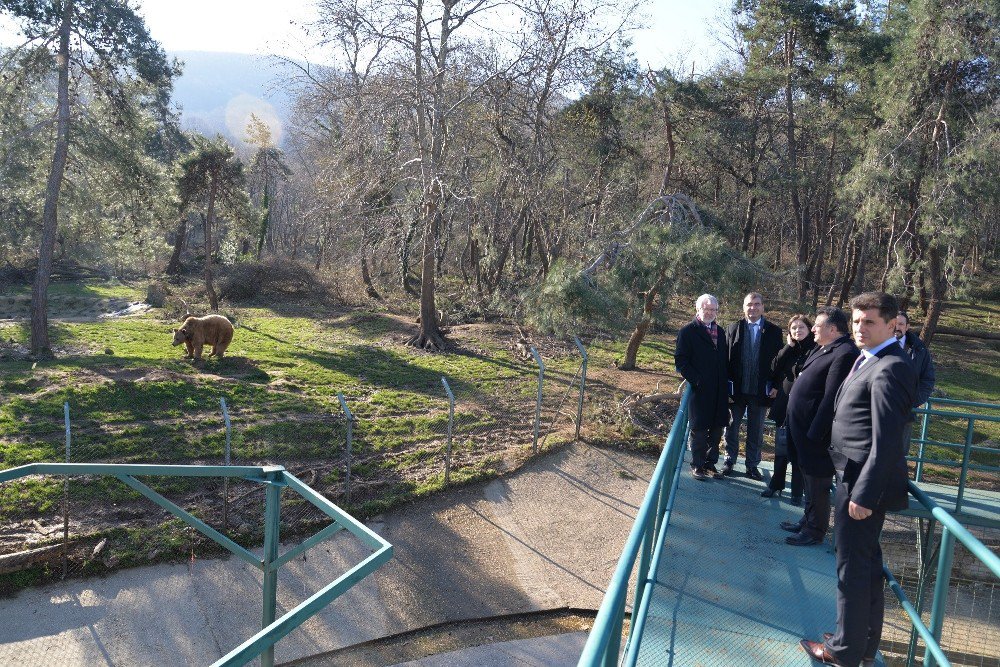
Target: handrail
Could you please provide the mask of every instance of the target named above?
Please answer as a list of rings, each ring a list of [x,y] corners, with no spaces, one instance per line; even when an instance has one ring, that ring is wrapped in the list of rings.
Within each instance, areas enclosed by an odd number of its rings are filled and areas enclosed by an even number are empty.
[[[206,466],[84,463],[35,463],[0,471],[0,483],[34,475],[94,475],[113,476],[198,530],[217,543],[264,572],[262,629],[214,663],[212,667],[231,667],[245,664],[259,657],[263,667],[270,667],[274,664],[273,645],[392,557],[393,546],[376,533],[279,466]],[[136,476],[210,477],[237,478],[264,484],[266,491],[265,546],[263,559],[258,557],[137,480]],[[280,618],[275,619],[277,572],[284,563],[341,530],[346,530],[373,551],[369,556]],[[278,555],[280,489],[290,488],[333,520],[333,523],[282,555]]]
[[[938,556],[937,572],[929,628],[923,624],[920,614],[921,610],[914,607],[887,567],[883,565],[883,574],[917,632],[924,640],[926,649],[923,664],[927,667],[946,667],[951,664],[945,655],[940,645],[953,559],[954,544],[956,539],[961,543],[996,576],[1000,579],[1000,558],[973,535],[958,521],[929,497],[913,480],[908,482],[908,490],[942,527],[941,545]],[[911,654],[908,658],[908,664],[912,664],[912,650],[915,645],[911,644]]]
[[[630,533],[609,585],[578,663],[578,667],[612,666],[617,664],[620,640],[630,577],[641,548],[651,552],[654,540],[666,530],[666,521],[661,521],[667,508],[667,500],[664,493],[666,480],[673,480],[675,472],[680,463],[687,426],[687,412],[691,393],[689,387],[682,396],[679,408]],[[637,577],[636,598],[642,600],[643,590],[647,586],[650,563],[648,558],[643,558]],[[629,643],[633,640],[630,632]]]

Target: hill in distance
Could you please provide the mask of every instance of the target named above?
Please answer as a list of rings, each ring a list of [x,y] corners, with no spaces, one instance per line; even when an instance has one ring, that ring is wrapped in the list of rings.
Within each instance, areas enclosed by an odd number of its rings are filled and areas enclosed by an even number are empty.
[[[275,143],[281,145],[284,134],[283,129],[291,114],[293,99],[285,84],[295,73],[291,66],[262,55],[197,51],[180,51],[167,54],[183,62],[183,73],[175,82],[173,99],[181,111],[182,127],[210,136],[221,134],[238,145],[243,139],[251,112],[270,126]]]

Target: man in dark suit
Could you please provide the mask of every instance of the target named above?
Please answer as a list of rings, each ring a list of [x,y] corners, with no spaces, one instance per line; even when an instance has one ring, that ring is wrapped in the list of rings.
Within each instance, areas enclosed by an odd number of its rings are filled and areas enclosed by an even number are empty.
[[[908,315],[903,311],[898,312],[895,325],[895,337],[914,365],[918,380],[918,387],[913,407],[918,407],[926,402],[930,396],[935,386],[935,367],[929,351],[917,335],[909,330],[910,326]]]
[[[715,321],[718,313],[718,301],[713,295],[705,294],[696,299],[696,318],[679,330],[674,356],[676,368],[691,386],[692,394],[689,405],[689,447],[692,455],[691,464],[691,473],[697,480],[706,480],[709,474],[721,479],[721,474],[716,467],[719,457],[719,444],[723,427],[728,423],[727,386],[727,351],[725,334]]]
[[[745,452],[746,476],[756,480],[763,479],[758,467],[761,459],[764,419],[766,408],[778,393],[778,387],[767,387],[773,361],[784,344],[782,328],[765,320],[762,296],[755,292],[746,295],[743,304],[745,318],[730,325],[726,332],[728,347],[728,376],[731,383],[731,405],[732,419],[726,430],[726,456],[722,472],[726,475],[731,475],[739,453],[739,434],[745,413],[747,425]]]
[[[783,522],[780,527],[796,533],[785,540],[796,547],[821,543],[829,527],[830,503],[830,489],[834,473],[834,468],[829,452],[831,428],[836,394],[859,354],[848,333],[848,319],[844,312],[835,307],[823,307],[818,310],[816,319],[812,329],[817,347],[806,360],[789,396],[786,418],[791,445],[788,450],[796,453],[798,465],[803,474],[806,501],[802,518],[797,522]]]
[[[917,379],[913,364],[896,342],[894,328],[898,306],[895,297],[882,293],[864,293],[851,300],[854,338],[862,352],[835,398],[831,454],[837,473],[835,520],[838,583],[836,632],[822,642],[802,640],[800,645],[814,659],[826,664],[854,667],[861,663],[873,665],[881,635],[884,612],[882,553],[879,542],[886,511],[903,509],[908,505],[907,490],[908,477],[903,436],[916,393]]]

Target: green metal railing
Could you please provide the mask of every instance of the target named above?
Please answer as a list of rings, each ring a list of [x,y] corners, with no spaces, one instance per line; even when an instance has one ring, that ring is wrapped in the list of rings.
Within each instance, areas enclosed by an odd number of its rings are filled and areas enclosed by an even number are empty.
[[[258,657],[264,667],[272,667],[274,663],[274,644],[390,559],[393,546],[280,466],[212,466],[58,463],[36,463],[0,471],[0,483],[34,475],[72,476],[83,475],[112,476],[169,512],[248,563],[263,571],[262,630],[212,664],[214,667],[243,665]],[[237,478],[265,485],[265,524],[263,557],[259,557],[161,495],[136,478],[142,476],[203,477]],[[278,570],[281,566],[340,531],[346,530],[373,551],[369,556],[280,618],[275,619]],[[280,497],[284,487],[294,491],[333,520],[331,524],[279,556]]]
[[[920,599],[917,608],[911,603],[887,567],[882,566],[885,577],[915,629],[914,637],[911,641],[906,665],[914,665],[917,634],[924,640],[926,648],[922,664],[926,667],[947,667],[951,664],[941,647],[940,642],[946,609],[956,539],[961,543],[996,576],[1000,579],[1000,558],[974,536],[952,516],[937,504],[914,482],[909,481],[909,491],[941,526],[942,532],[936,572],[936,578],[929,628],[921,619]]]
[[[920,420],[920,437],[910,441],[919,445],[917,456],[907,458],[916,462],[914,481],[919,483],[924,477],[924,463],[952,467],[960,467],[955,512],[961,512],[969,471],[1000,472],[1000,466],[973,463],[971,457],[973,453],[979,453],[1000,455],[1000,450],[994,447],[977,446],[973,444],[976,423],[1000,423],[1000,415],[978,414],[972,412],[935,409],[937,405],[954,408],[968,408],[986,411],[1000,411],[1000,404],[977,402],[940,398],[930,398],[922,408],[913,410]],[[946,418],[966,421],[965,437],[964,442],[959,443],[936,440],[929,437],[929,429],[932,417]],[[961,462],[951,459],[927,458],[927,446],[933,446],[962,451]]]
[[[636,665],[652,590],[648,584],[651,565],[658,562],[664,545],[667,525],[677,489],[687,427],[690,391],[686,390],[647,491],[612,578],[579,662],[578,667],[611,667],[619,664],[629,580],[638,559],[639,564],[633,601],[634,608],[621,665]],[[929,625],[921,620],[923,596],[919,596],[916,606],[910,602],[887,566],[883,568],[886,580],[914,627],[907,664],[914,665],[917,636],[926,643],[923,664],[929,667],[945,667],[951,664],[940,644],[948,596],[956,540],[962,544],[996,576],[1000,578],[1000,558],[911,481],[908,489],[931,518],[926,540],[933,534],[934,520],[941,524],[942,532]],[[956,513],[960,510],[969,470],[1000,471],[1000,467],[971,463],[971,454],[975,452],[1000,453],[997,449],[973,445],[975,422],[1000,422],[1000,417],[935,409],[930,400],[926,407],[915,411],[922,418],[918,457],[907,457],[918,462],[917,475],[919,481],[923,463],[960,467]],[[929,417],[938,417],[967,420],[965,443],[948,443],[928,438]],[[962,450],[962,461],[925,457],[927,444]],[[933,404],[962,408],[998,410],[1000,405],[933,398]]]
[[[641,638],[652,587],[648,586],[650,568],[659,556],[677,489],[687,430],[690,389],[686,388],[683,394],[679,408],[641,505],[579,661],[578,666],[610,667],[618,663],[630,578],[638,558],[639,566],[636,575],[636,588],[633,598],[633,608],[638,608],[638,613],[633,613],[626,645],[626,653],[634,656],[640,642],[633,638]]]

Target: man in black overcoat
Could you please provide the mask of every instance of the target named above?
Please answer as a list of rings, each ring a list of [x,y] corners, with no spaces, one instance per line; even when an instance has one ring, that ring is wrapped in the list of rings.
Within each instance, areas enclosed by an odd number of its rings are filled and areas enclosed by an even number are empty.
[[[829,527],[830,495],[834,469],[829,450],[834,403],[837,391],[846,377],[859,354],[848,333],[847,315],[836,307],[823,307],[818,310],[816,319],[812,329],[817,346],[805,362],[801,371],[792,386],[786,413],[786,423],[791,444],[789,451],[794,451],[803,477],[806,499],[803,517],[797,522],[782,522],[781,527],[796,533],[785,540],[796,547],[821,543]]]
[[[854,338],[862,352],[836,396],[831,441],[831,455],[837,474],[835,525],[838,585],[836,632],[822,642],[802,640],[801,646],[813,658],[827,664],[854,667],[860,663],[873,665],[881,636],[884,612],[883,561],[879,540],[886,512],[905,508],[908,503],[908,475],[903,437],[917,391],[917,378],[914,366],[894,338],[894,327],[898,306],[895,298],[885,293],[864,293],[851,301]]]
[[[762,476],[758,468],[761,458],[765,412],[772,399],[778,395],[778,387],[767,387],[773,361],[784,344],[782,327],[767,321],[764,317],[763,296],[759,293],[753,292],[745,295],[743,307],[745,317],[729,326],[726,331],[728,354],[728,376],[731,383],[731,404],[732,419],[725,432],[726,454],[723,469],[724,475],[731,475],[739,453],[739,434],[745,413],[747,426],[745,450],[745,473],[747,477],[761,481]]]
[[[676,368],[691,386],[692,394],[689,405],[689,446],[691,453],[691,473],[696,479],[705,480],[709,474],[717,478],[722,478],[716,466],[719,458],[719,445],[723,428],[729,421],[727,381],[727,350],[725,333],[715,321],[719,310],[717,298],[706,293],[696,300],[696,318],[679,330],[674,355]]]

